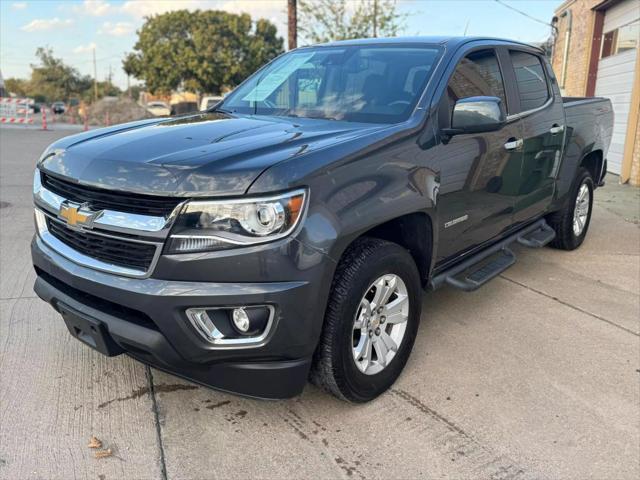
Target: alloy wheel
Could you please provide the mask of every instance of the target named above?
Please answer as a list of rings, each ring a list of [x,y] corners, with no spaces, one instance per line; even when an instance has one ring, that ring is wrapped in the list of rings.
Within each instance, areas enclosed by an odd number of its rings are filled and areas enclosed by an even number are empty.
[[[409,299],[407,287],[402,279],[394,274],[387,274],[380,277],[371,284],[362,298],[357,310],[352,331],[352,350],[354,362],[359,370],[366,375],[373,375],[380,372],[389,365],[398,351],[404,337],[406,330],[409,313]]]
[[[590,206],[590,192],[587,184],[583,182],[578,192],[574,209],[573,226],[574,236],[579,237],[584,230],[588,217]]]

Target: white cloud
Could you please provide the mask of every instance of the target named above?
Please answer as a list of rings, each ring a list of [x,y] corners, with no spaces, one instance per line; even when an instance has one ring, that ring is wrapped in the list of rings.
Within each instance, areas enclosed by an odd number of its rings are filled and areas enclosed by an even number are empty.
[[[128,0],[122,5],[121,10],[137,18],[184,9],[192,11],[198,9],[205,10],[210,9],[219,10],[223,10],[234,13],[250,13],[254,19],[263,18],[269,18],[285,16],[286,6],[286,0],[162,0],[150,1]]]
[[[49,30],[56,28],[66,28],[70,26],[74,23],[72,19],[66,19],[62,20],[57,17],[50,19],[34,19],[29,23],[21,27],[21,30],[28,32],[42,31]]]
[[[75,48],[74,47],[73,53],[78,54],[88,53],[93,51],[96,47],[96,43],[92,42],[86,45],[80,45]]]
[[[138,18],[159,14],[182,9],[191,10],[212,8],[212,4],[217,3],[210,0],[170,0],[148,1],[144,1],[128,0],[122,5],[121,10],[126,13]]]
[[[135,31],[133,24],[126,22],[119,22],[113,23],[108,21],[103,23],[102,27],[99,29],[98,33],[101,34],[119,37],[120,36],[125,36]]]
[[[21,10],[26,9],[28,5],[27,4],[26,2],[16,2],[12,4],[12,9],[15,10]]]
[[[112,9],[112,5],[103,0],[86,0],[80,5],[78,5],[73,8],[74,12],[81,14],[99,17],[100,16],[104,16],[110,13]]]
[[[145,17],[177,10],[206,10],[210,9],[217,10],[222,10],[232,13],[249,13],[254,21],[264,17],[276,25],[281,35],[286,35],[286,0],[162,0],[150,1],[128,0],[121,7],[121,11],[139,19]]]

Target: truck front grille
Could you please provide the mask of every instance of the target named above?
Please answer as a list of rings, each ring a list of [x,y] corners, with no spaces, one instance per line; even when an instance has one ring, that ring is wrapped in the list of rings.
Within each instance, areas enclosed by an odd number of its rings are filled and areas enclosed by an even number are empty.
[[[41,183],[48,190],[68,200],[78,203],[88,203],[92,210],[110,210],[143,215],[168,217],[177,205],[184,200],[180,198],[166,197],[113,191],[77,184],[46,173],[41,172]]]
[[[83,254],[94,258],[108,264],[145,271],[149,270],[156,253],[157,245],[132,241],[122,238],[118,238],[96,234],[84,231],[72,230],[63,223],[47,218],[47,228],[50,234],[73,249]]]

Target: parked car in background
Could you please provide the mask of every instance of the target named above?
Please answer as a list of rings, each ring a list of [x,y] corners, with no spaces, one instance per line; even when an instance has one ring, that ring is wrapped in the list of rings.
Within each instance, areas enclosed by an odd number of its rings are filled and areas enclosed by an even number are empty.
[[[208,110],[214,107],[218,104],[223,100],[223,96],[204,96],[201,101],[200,110],[203,111]]]
[[[171,113],[171,109],[167,103],[160,101],[154,101],[147,103],[146,108],[152,115],[157,116],[169,116]]]
[[[65,137],[48,147],[37,163],[34,179],[36,235],[32,244],[37,294],[60,312],[72,336],[108,356],[127,354],[141,361],[207,386],[255,397],[284,398],[300,394],[308,379],[341,399],[363,403],[385,392],[400,375],[413,347],[421,315],[423,292],[447,285],[462,291],[474,291],[516,263],[513,245],[574,250],[583,243],[590,225],[594,190],[603,183],[613,123],[612,102],[603,98],[563,98],[554,74],[542,50],[517,42],[485,38],[415,37],[343,41],[297,49],[284,54],[246,80],[213,110],[175,119],[149,119]]]
[[[194,101],[195,102],[185,101],[181,101],[183,102],[171,103],[171,115],[181,115],[198,112],[198,103]]]
[[[52,112],[57,115],[65,113],[66,109],[64,102],[59,101],[52,103]]]
[[[38,103],[34,103],[36,102],[29,104],[29,109],[30,109],[32,113],[40,113],[41,109],[41,105]]]

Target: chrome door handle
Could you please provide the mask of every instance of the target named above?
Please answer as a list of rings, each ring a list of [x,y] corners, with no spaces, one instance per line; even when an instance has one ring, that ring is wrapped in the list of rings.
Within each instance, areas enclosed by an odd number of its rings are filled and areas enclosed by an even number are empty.
[[[551,127],[549,131],[552,135],[555,135],[563,132],[564,130],[564,126],[559,125],[555,125]]]
[[[521,148],[523,145],[523,139],[510,139],[504,144],[504,148],[507,150],[515,150]]]

